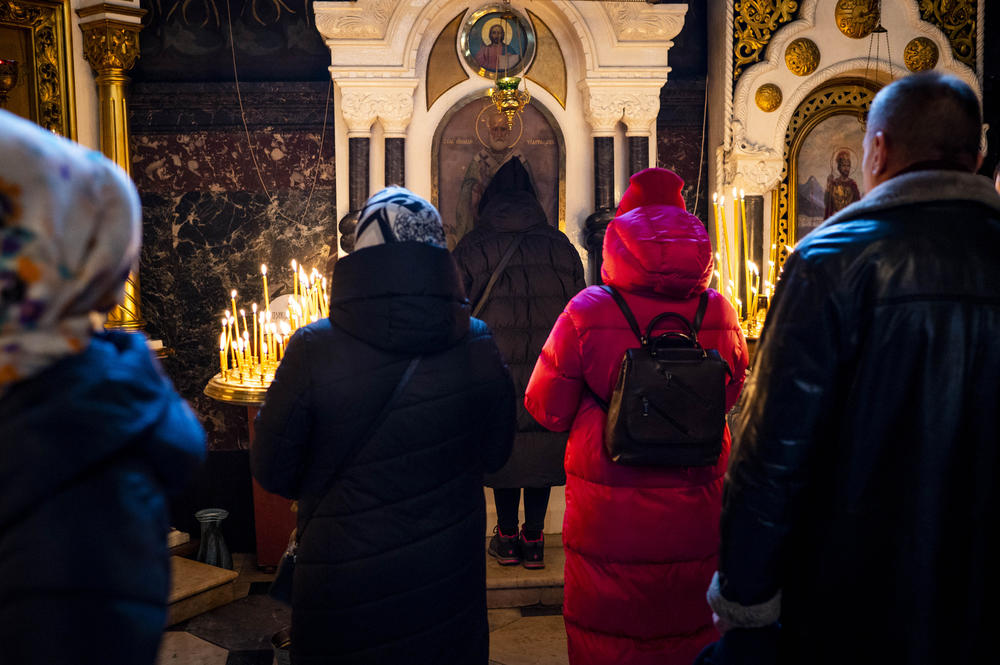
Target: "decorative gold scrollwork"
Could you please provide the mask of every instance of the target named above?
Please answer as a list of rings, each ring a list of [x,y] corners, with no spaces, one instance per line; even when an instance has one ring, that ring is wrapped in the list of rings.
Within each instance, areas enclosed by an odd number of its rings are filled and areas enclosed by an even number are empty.
[[[755,63],[760,60],[767,45],[776,31],[782,26],[792,20],[799,7],[798,0],[736,0],[734,7],[733,39],[734,47],[733,79],[738,80],[746,65]]]
[[[139,55],[138,34],[142,26],[137,24],[133,25],[104,20],[80,25],[84,38],[83,49],[86,60],[96,72],[103,73],[112,70],[130,71]]]
[[[861,39],[872,33],[879,21],[879,12],[875,0],[838,0],[834,11],[837,27],[845,35],[854,39]]]
[[[909,70],[913,72],[917,72],[926,71],[932,69],[936,66],[939,56],[938,48],[933,41],[925,37],[917,37],[910,41],[905,47],[903,53],[903,59],[904,63]]]
[[[818,67],[820,59],[820,52],[818,47],[812,40],[805,38],[800,38],[791,42],[787,47],[785,53],[785,59],[786,65],[790,71],[799,76],[807,76],[813,73]]]
[[[32,81],[38,101],[37,116],[32,118],[40,125],[52,131],[71,138],[75,136],[72,117],[73,102],[70,90],[71,78],[65,39],[66,32],[66,18],[60,4],[54,2],[26,0],[1,0],[0,5],[0,24],[26,30],[30,35],[31,48],[34,54],[33,72],[24,79]]]
[[[783,98],[781,90],[778,86],[772,83],[762,85],[758,88],[755,94],[755,101],[758,107],[762,110],[769,113],[774,111],[781,106]]]
[[[976,68],[976,51],[978,0],[921,0],[919,6],[921,18],[935,25],[943,31],[949,39],[955,58],[972,68]]]

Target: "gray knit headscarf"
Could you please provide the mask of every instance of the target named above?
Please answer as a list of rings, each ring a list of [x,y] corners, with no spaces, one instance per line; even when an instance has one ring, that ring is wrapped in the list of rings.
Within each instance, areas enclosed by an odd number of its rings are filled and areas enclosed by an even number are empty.
[[[445,249],[446,243],[442,221],[439,213],[429,202],[404,188],[396,186],[390,186],[373,195],[361,210],[355,231],[354,250],[392,242],[417,241]]]

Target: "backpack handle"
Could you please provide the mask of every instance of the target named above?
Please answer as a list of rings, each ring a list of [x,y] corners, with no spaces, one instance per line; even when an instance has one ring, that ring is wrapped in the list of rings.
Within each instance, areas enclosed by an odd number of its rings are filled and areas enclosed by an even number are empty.
[[[638,323],[623,296],[612,286],[602,284],[601,288],[611,295],[626,319],[634,334],[642,346],[648,346],[655,325],[660,321],[669,317],[676,317],[684,323],[695,343],[697,343],[697,333],[700,329],[708,303],[708,290],[702,292],[699,299],[699,304],[694,318],[691,323],[683,316],[674,312],[665,312],[654,317],[647,328],[645,336],[640,329]]]

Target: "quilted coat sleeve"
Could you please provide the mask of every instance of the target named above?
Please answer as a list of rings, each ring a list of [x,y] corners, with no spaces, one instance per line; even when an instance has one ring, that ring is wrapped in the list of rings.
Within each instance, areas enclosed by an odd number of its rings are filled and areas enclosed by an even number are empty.
[[[584,385],[579,335],[568,306],[560,315],[546,341],[532,373],[525,394],[525,406],[530,414],[543,426],[553,431],[569,431],[577,413]]]
[[[290,498],[298,498],[299,485],[304,472],[307,448],[310,437],[309,399],[310,385],[308,331],[302,329],[292,336],[284,356],[266,393],[265,401],[255,419],[255,440],[250,452],[251,468],[253,475],[265,490]]]
[[[720,568],[707,595],[715,613],[735,627],[756,627],[768,625],[779,619],[782,582],[782,561],[790,532],[799,518],[802,492],[809,481],[820,433],[824,428],[837,365],[840,329],[834,293],[821,272],[796,253],[790,258],[769,313],[755,365],[741,397],[739,414],[735,418],[734,447],[726,477],[721,522]]]

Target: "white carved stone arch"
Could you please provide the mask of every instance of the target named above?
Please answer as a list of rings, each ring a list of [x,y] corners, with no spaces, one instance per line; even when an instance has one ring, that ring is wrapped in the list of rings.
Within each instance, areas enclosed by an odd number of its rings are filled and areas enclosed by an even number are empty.
[[[810,93],[829,81],[852,74],[865,73],[869,39],[849,39],[837,29],[833,15],[834,0],[804,0],[799,19],[780,28],[767,47],[767,59],[746,68],[734,89],[732,133],[729,159],[722,177],[724,190],[733,184],[761,195],[774,187],[780,177],[785,135],[789,120],[798,106]],[[951,73],[970,85],[981,98],[981,84],[973,69],[954,58],[948,38],[936,26],[921,20],[917,0],[883,3],[883,25],[887,28],[890,41],[893,78],[910,74],[902,62],[903,48],[914,37],[926,37],[937,45],[939,56],[935,70]],[[809,38],[817,44],[821,55],[819,68],[809,76],[801,77],[790,72],[785,65],[784,53],[789,43],[801,37]],[[757,107],[754,97],[757,89],[768,82],[776,85],[782,90],[782,103],[777,111],[768,113]],[[890,69],[884,50],[877,64],[883,73]],[[752,172],[757,177],[763,169],[767,175],[767,181],[749,177]]]
[[[655,120],[659,105],[659,91],[668,78],[667,52],[683,25],[686,5],[654,5],[630,2],[597,3],[568,0],[514,1],[515,9],[531,11],[546,23],[562,47],[567,66],[568,86],[565,108],[539,85],[532,86],[532,94],[552,114],[566,142],[567,234],[579,243],[578,227],[593,207],[593,161],[591,136],[620,132],[624,121],[628,135],[650,137],[649,163],[655,163]],[[469,3],[452,0],[357,0],[353,2],[315,2],[316,25],[331,51],[331,75],[336,84],[336,138],[342,146],[348,137],[371,137],[372,147],[369,179],[372,191],[380,187],[383,179],[380,140],[384,136],[406,136],[406,184],[420,195],[431,196],[431,143],[437,124],[453,104],[472,93],[489,88],[488,80],[473,75],[438,98],[430,109],[425,108],[422,78],[428,55],[438,34],[459,12],[470,8]],[[347,178],[337,178],[338,216],[347,213]],[[347,173],[347,150],[337,150],[337,173]],[[412,100],[408,113],[402,100]]]

